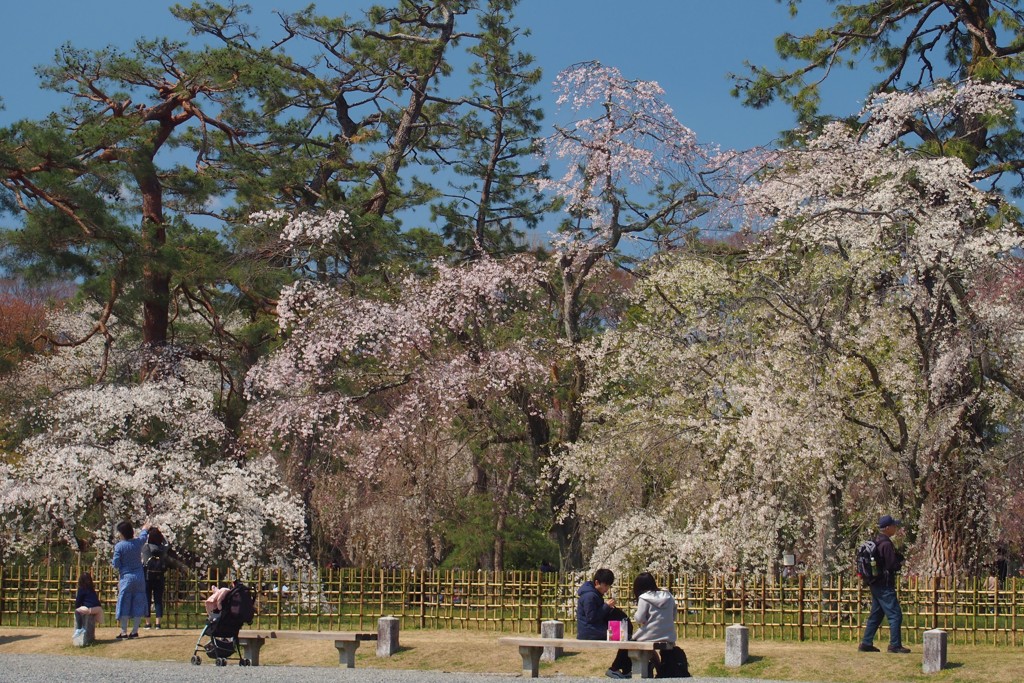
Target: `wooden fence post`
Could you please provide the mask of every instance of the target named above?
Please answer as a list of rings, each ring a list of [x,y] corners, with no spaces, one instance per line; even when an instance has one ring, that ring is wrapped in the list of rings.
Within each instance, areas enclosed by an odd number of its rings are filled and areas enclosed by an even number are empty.
[[[381,579],[380,577],[380,595],[378,617],[385,616],[385,603],[386,581],[386,575],[388,571],[385,567],[380,570]],[[360,628],[362,628],[362,624],[360,619]]]
[[[723,628],[723,635],[725,634],[726,622],[727,617],[726,608],[726,580],[725,575],[722,575],[720,584],[721,588],[719,595],[721,603],[721,624]],[[718,582],[713,579],[713,585]]]
[[[804,633],[804,575],[800,574],[798,578],[798,598],[797,602],[798,608],[798,641],[802,642],[805,638]]]
[[[745,576],[742,576],[740,580],[740,623],[745,624],[746,622],[746,603],[745,580]]]
[[[421,629],[426,627],[426,599],[427,591],[425,574],[425,570],[421,569],[420,571],[419,584],[419,599],[420,603],[419,614],[419,621]]]
[[[536,624],[536,634],[542,634],[543,614],[543,572],[537,572],[537,601]]]
[[[1011,605],[1011,621],[1012,643],[1015,647],[1018,643],[1017,637],[1018,597],[1018,582],[1016,577],[1012,577],[1010,580],[1010,587],[1012,592]]]
[[[283,585],[282,568],[277,568],[277,581],[276,583],[277,589],[276,593],[277,597],[276,629],[281,629],[283,589]]]

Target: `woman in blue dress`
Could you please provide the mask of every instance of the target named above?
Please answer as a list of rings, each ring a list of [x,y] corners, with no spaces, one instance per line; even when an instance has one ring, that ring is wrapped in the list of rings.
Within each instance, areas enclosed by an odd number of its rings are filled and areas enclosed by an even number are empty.
[[[142,547],[147,542],[149,523],[144,524],[138,538],[134,538],[134,530],[131,522],[123,521],[117,525],[117,530],[122,538],[115,546],[113,554],[112,563],[119,573],[119,587],[115,618],[121,624],[121,632],[116,639],[137,638],[140,624],[147,611],[148,604],[142,558]],[[133,622],[132,632],[128,632],[129,619]]]

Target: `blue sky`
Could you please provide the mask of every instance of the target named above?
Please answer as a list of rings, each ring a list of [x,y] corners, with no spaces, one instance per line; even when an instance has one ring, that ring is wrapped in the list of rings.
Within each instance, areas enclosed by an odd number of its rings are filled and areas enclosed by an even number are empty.
[[[519,25],[531,27],[533,35],[523,42],[522,49],[535,55],[544,72],[545,113],[554,114],[549,85],[559,70],[576,62],[595,60],[620,69],[626,77],[659,81],[679,119],[704,141],[730,148],[745,148],[768,143],[794,122],[790,113],[779,105],[763,111],[748,110],[730,95],[726,72],[741,71],[744,59],[758,64],[776,64],[773,40],[781,32],[803,33],[828,21],[828,6],[820,0],[807,0],[796,19],[791,19],[785,6],[769,0],[522,0],[517,16]],[[66,41],[80,48],[99,48],[110,44],[128,48],[136,37],[184,37],[183,27],[167,12],[172,3],[161,0],[38,0],[5,4],[3,15],[7,27],[0,45],[0,93],[6,109],[0,113],[0,126],[20,118],[39,118],[65,102],[53,93],[40,92],[33,67],[50,61],[56,48]],[[832,112],[846,114],[858,111],[871,73],[866,72],[839,78],[825,90],[826,102]],[[254,26],[274,26],[273,10],[290,11],[309,4],[302,0],[251,0]],[[319,10],[358,14],[371,0],[340,0],[318,3]]]

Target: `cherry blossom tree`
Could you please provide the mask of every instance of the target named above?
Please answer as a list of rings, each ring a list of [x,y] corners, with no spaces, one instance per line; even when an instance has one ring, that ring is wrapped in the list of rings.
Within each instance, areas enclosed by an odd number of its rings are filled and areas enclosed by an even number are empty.
[[[747,260],[741,252],[712,243],[662,255],[647,264],[630,295],[629,316],[595,341],[586,356],[594,378],[585,398],[590,420],[585,436],[566,455],[563,466],[581,483],[580,509],[588,524],[601,530],[590,563],[635,570],[645,566],[688,571],[773,570],[784,550],[794,550],[815,569],[835,561],[822,557],[833,544],[820,517],[839,503],[829,499],[844,491],[843,480],[865,470],[855,457],[855,435],[829,400],[825,385],[843,381],[800,345],[801,329],[785,323],[764,300],[764,282],[779,277],[769,263]],[[805,281],[800,291],[815,291]]]
[[[865,65],[872,65],[880,76],[870,87],[871,93],[918,93],[924,97],[962,79],[1001,84],[1019,103],[1021,90],[1022,48],[1018,39],[1023,21],[1018,0],[994,2],[990,0],[913,0],[896,4],[873,0],[855,3],[837,3],[831,22],[805,35],[782,35],[775,42],[778,54],[792,65],[777,70],[751,66],[748,74],[734,77],[737,93],[749,106],[762,107],[777,99],[790,105],[803,123],[819,129],[829,118],[821,116],[822,93],[843,68],[862,70]],[[983,181],[1011,196],[1019,197],[1022,174],[1022,140],[1019,114],[994,116],[983,107],[964,107],[933,120],[907,111],[893,119],[902,143],[919,149],[927,156],[956,156],[969,168],[976,187]],[[998,439],[980,437],[986,448],[1012,442],[1014,437],[1000,426]],[[975,297],[973,313],[993,323]],[[1005,367],[986,365],[981,377],[994,370],[1006,377]],[[1013,353],[999,352],[999,363],[1012,363]],[[1014,478],[996,477],[988,482],[989,487]],[[797,12],[800,4],[798,0],[789,3],[791,12]],[[1001,274],[991,273],[994,281],[1006,281]],[[913,95],[902,100],[914,107]],[[1013,259],[999,259],[1004,268]],[[988,432],[981,424],[975,432]]]
[[[557,436],[552,441],[549,478],[554,508],[562,510],[563,521],[555,529],[570,566],[582,566],[581,532],[574,508],[573,484],[558,465],[564,448],[579,440],[585,423],[582,399],[588,383],[586,367],[579,354],[579,345],[602,326],[602,316],[594,309],[593,295],[611,276],[612,268],[623,260],[623,239],[648,240],[654,244],[666,235],[689,228],[692,220],[705,212],[697,199],[707,192],[701,170],[710,152],[698,144],[695,134],[679,122],[663,98],[664,92],[655,82],[626,79],[618,69],[587,61],[564,70],[556,79],[557,102],[568,109],[573,119],[542,141],[541,152],[552,168],[565,168],[560,178],[542,181],[540,187],[560,199],[568,215],[552,241],[554,273],[548,289],[557,302],[558,321],[565,348],[558,366],[563,392],[558,404]]]
[[[837,252],[844,268],[835,282],[852,304],[841,318],[804,320],[804,326],[830,354],[861,366],[866,375],[862,388],[874,397],[870,413],[847,407],[847,419],[880,439],[903,480],[894,498],[920,526],[919,568],[927,574],[949,575],[979,569],[991,528],[991,502],[986,495],[986,486],[1011,409],[1022,395],[1013,362],[995,342],[989,309],[976,294],[992,271],[1015,264],[1022,234],[1015,209],[994,193],[979,189],[983,176],[970,170],[960,159],[903,150],[890,144],[905,131],[909,121],[940,136],[949,121],[983,117],[990,128],[1013,123],[1013,87],[967,82],[958,87],[943,85],[918,93],[881,95],[868,102],[866,129],[858,134],[839,124],[830,125],[806,150],[790,152],[762,184],[750,188],[751,207],[774,218],[772,237],[778,250],[811,249]]]
[[[167,367],[162,380],[138,384],[94,381],[106,341],[96,334],[89,341],[26,360],[14,375],[5,378],[6,389],[28,398],[4,428],[8,435],[26,434],[1,463],[0,516],[5,522],[1,542],[5,556],[34,557],[41,549],[65,544],[76,551],[97,551],[101,556],[112,551],[112,529],[121,519],[150,520],[161,527],[179,548],[192,552],[200,561],[248,566],[267,563],[288,565],[303,556],[305,528],[301,504],[282,483],[275,462],[269,455],[250,457],[239,445],[216,412],[213,392],[221,376],[215,368],[184,358]],[[52,319],[50,334],[56,338],[78,338],[94,325],[101,311],[63,311]],[[114,354],[110,376],[133,376],[138,360],[128,355]],[[108,333],[121,333],[116,318],[107,318]]]
[[[513,480],[498,491],[499,497],[515,494],[517,444],[525,442],[526,423],[541,411],[527,397],[548,378],[525,312],[538,293],[535,267],[527,257],[501,261],[485,257],[463,264],[435,263],[430,277],[409,274],[392,292],[360,297],[331,283],[304,279],[282,289],[277,312],[285,339],[281,347],[249,372],[248,395],[253,404],[247,421],[254,437],[288,450],[320,454],[299,459],[305,498],[321,519],[342,521],[336,540],[352,560],[412,564],[437,563],[444,548],[436,528],[468,476],[478,477],[484,459],[502,456],[504,476]],[[317,225],[316,219],[303,217],[306,225]],[[382,517],[392,520],[385,534]]]
[[[585,367],[577,353],[578,344],[601,327],[601,303],[593,299],[603,283],[609,280],[624,237],[645,235],[653,240],[683,226],[706,209],[697,206],[697,185],[704,189],[698,168],[708,154],[665,104],[658,84],[626,79],[616,70],[593,62],[569,68],[558,77],[559,100],[571,110],[573,121],[542,142],[541,155],[567,168],[560,180],[539,182],[539,187],[561,200],[569,215],[554,240],[550,271],[540,282],[554,302],[560,346],[547,345],[549,370],[538,374],[539,361],[518,366],[532,369],[531,377],[550,376],[558,383],[554,392],[542,383],[538,394],[524,376],[512,376],[497,386],[520,407],[523,430],[522,441],[546,470],[544,478],[556,519],[552,531],[560,547],[564,567],[582,566],[581,534],[573,507],[572,482],[560,473],[560,450],[578,439],[584,424],[580,398],[587,384]],[[415,387],[407,378],[416,377],[406,368],[397,375],[385,371],[373,378],[377,389],[349,379],[339,384],[333,372],[320,371],[320,362],[331,362],[340,352],[344,361],[362,360],[362,354],[381,355],[390,362],[407,358],[419,359],[426,339],[421,328],[408,331],[407,302],[394,311],[378,300],[339,299],[337,291],[305,282],[283,291],[279,308],[282,324],[290,333],[289,344],[252,375],[255,398],[262,398],[260,386],[291,391],[287,404],[265,403],[273,434],[288,433],[307,439],[331,439],[351,429],[350,424],[372,428],[373,442],[359,444],[360,465],[372,476],[394,455],[381,454],[380,435],[386,435],[385,445],[407,444],[408,423],[387,412],[388,419],[367,421],[365,414],[348,415],[348,411],[383,395],[383,389]],[[439,265],[437,283],[494,271],[497,263],[484,258],[461,272]],[[461,306],[496,323],[497,301],[463,293]],[[443,423],[453,411],[446,403],[462,404],[463,389],[452,386],[452,396],[433,408]],[[398,301],[431,300],[414,280],[407,280]],[[341,329],[351,338],[336,352],[334,339]],[[421,406],[413,401],[405,411],[416,416]],[[351,431],[344,440],[352,449],[354,436],[365,432]],[[324,360],[312,363],[305,357],[314,352]],[[440,328],[448,338],[457,331],[450,326]],[[325,432],[319,425],[333,421],[335,425]],[[372,333],[372,344],[360,337]],[[311,376],[303,367],[318,369]],[[434,351],[430,358],[447,357]]]
[[[841,568],[847,550],[881,512],[896,510],[907,518],[914,568],[930,576],[979,571],[990,555],[987,543],[1001,533],[995,524],[1010,495],[1021,393],[1015,345],[1022,321],[1014,283],[1022,234],[1015,208],[979,186],[983,179],[958,159],[914,152],[891,144],[909,125],[940,132],[962,115],[983,117],[992,128],[1014,116],[1009,88],[968,82],[907,95],[891,94],[871,100],[857,129],[834,123],[802,148],[784,151],[741,193],[747,209],[765,232],[752,249],[689,250],[656,259],[635,290],[631,318],[604,336],[589,357],[595,380],[587,399],[599,423],[565,460],[589,484],[593,519],[615,519],[605,479],[625,487],[636,504],[623,509],[597,545],[595,561],[641,552],[645,539],[681,532],[677,562],[694,567],[772,567],[782,551],[796,548],[823,572]],[[610,454],[623,451],[644,454],[615,460]],[[613,476],[594,477],[598,467],[607,466]]]

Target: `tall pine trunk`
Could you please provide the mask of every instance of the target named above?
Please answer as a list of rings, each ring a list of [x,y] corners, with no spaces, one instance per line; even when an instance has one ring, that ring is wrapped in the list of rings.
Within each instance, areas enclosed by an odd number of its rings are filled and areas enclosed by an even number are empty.
[[[143,255],[142,272],[142,289],[143,309],[142,340],[145,353],[140,375],[144,379],[152,378],[159,373],[160,361],[160,352],[167,343],[168,335],[170,296],[170,278],[168,269],[162,261],[167,239],[163,213],[162,188],[152,157],[140,154],[134,165],[133,171],[142,199],[141,251]]]

